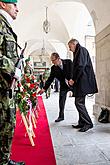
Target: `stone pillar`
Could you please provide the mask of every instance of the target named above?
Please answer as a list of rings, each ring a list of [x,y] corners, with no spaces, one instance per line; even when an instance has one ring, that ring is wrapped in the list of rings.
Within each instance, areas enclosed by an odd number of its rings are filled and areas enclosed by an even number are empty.
[[[96,94],[95,100],[95,104],[93,108],[93,112],[96,117],[98,117],[99,113],[100,113],[101,109],[102,106],[107,108],[110,109],[110,25],[109,25],[98,34],[96,36],[96,76],[98,84],[98,88],[99,90],[98,94]]]

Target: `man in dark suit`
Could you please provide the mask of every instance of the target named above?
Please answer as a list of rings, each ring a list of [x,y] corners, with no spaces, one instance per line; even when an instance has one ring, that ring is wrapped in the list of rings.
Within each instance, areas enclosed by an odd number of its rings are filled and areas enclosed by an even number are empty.
[[[67,93],[70,89],[69,84],[68,86],[68,82],[72,77],[71,78],[72,70],[72,61],[69,59],[62,60],[57,52],[51,54],[51,60],[54,65],[51,68],[51,70],[50,75],[45,83],[45,85],[42,90],[39,91],[39,94],[41,94],[48,89],[52,82],[53,82],[54,78],[57,78],[59,80],[60,84],[59,102],[59,107],[60,111],[59,112],[59,116],[55,121],[55,122],[59,122],[63,120],[64,120],[64,110],[65,104]]]
[[[85,98],[87,94],[93,94],[98,92],[96,80],[95,75],[94,73],[92,64],[89,53],[86,48],[82,47],[76,39],[71,39],[68,43],[69,48],[73,53],[74,58],[73,61],[73,76],[71,80],[69,82],[70,85],[73,85],[73,94],[75,98],[75,104],[77,109],[79,113],[79,118],[78,125],[75,126],[73,125],[72,124],[73,128],[80,128],[79,132],[84,132],[93,127],[93,124],[85,106]]]

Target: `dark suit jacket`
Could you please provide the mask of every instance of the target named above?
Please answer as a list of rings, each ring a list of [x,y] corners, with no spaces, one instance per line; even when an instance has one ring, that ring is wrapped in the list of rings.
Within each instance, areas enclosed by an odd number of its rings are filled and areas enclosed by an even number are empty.
[[[72,67],[73,69],[72,65],[72,61],[69,59],[64,59],[66,60],[62,60],[63,68],[63,70],[58,66],[53,65],[51,68],[51,70],[50,75],[45,83],[45,86],[43,87],[46,91],[47,90],[52,82],[53,82],[54,78],[57,78],[59,80],[60,84],[60,90],[70,89],[69,88],[67,84],[66,85],[65,79],[70,80],[72,77]]]
[[[96,80],[92,64],[89,53],[86,48],[85,48],[81,46],[79,45],[81,44],[77,44],[76,50],[74,54],[73,67],[73,78],[72,78],[75,82],[73,87],[74,91],[73,89],[74,96],[78,96],[78,97],[87,95],[88,94],[93,94],[98,92]]]

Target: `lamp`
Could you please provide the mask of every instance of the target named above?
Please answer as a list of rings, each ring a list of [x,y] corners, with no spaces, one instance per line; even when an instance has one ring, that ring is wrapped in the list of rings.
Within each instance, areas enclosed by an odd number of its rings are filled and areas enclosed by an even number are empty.
[[[45,33],[48,33],[50,30],[50,22],[48,21],[47,14],[48,7],[46,7],[46,18],[44,22],[43,23],[43,29]]]

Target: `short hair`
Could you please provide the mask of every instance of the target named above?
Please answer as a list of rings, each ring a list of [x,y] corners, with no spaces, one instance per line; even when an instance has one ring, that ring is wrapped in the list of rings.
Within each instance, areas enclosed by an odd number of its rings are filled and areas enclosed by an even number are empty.
[[[69,40],[68,44],[71,43],[72,43],[76,42],[78,45],[79,41],[76,39],[71,38],[73,39]]]
[[[60,58],[59,54],[56,52],[54,52],[50,55],[53,56],[57,59],[58,58]]]

